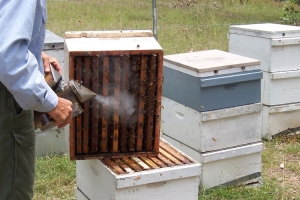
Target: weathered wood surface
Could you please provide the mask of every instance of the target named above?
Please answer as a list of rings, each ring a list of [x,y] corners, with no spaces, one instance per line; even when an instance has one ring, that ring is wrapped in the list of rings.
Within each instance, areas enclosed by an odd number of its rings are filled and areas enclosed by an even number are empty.
[[[181,153],[176,149],[163,141],[160,141],[160,147],[158,156],[140,156],[136,157],[134,156],[124,157],[121,159],[113,159],[115,158],[107,159],[102,159],[115,174],[120,174],[137,172],[142,171],[162,168],[174,166],[178,166],[195,163],[195,161],[189,159],[188,157]],[[122,170],[119,169],[124,169]]]

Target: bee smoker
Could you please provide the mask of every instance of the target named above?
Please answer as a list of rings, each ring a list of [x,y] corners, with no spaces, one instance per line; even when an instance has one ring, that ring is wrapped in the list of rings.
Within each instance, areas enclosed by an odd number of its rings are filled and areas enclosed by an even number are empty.
[[[57,73],[55,69],[51,66],[51,72],[45,76],[46,81],[51,88],[55,91],[58,97],[64,98],[72,102],[72,118],[73,118],[83,113],[83,110],[81,106],[82,103],[95,97],[97,93],[95,93],[83,86],[79,83],[73,80],[71,80],[65,84],[63,86],[62,84],[62,80],[61,75]],[[42,131],[47,130],[56,126],[53,122],[54,120],[46,113],[35,112],[34,115],[34,122],[36,130],[38,128]]]

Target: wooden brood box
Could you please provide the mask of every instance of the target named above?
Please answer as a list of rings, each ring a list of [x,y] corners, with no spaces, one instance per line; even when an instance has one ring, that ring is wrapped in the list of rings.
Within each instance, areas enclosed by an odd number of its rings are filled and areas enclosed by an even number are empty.
[[[83,107],[84,113],[72,121],[70,125],[70,155],[71,159],[80,159],[99,158],[107,156],[117,157],[125,155],[140,155],[145,154],[150,155],[157,155],[159,148],[160,124],[160,117],[162,90],[162,73],[163,50],[154,38],[151,31],[92,31],[90,32],[67,32],[65,35],[65,45],[66,69],[70,79],[81,81],[83,85],[101,96],[102,104],[95,100],[84,103]],[[132,113],[127,113],[126,106],[130,106]]]

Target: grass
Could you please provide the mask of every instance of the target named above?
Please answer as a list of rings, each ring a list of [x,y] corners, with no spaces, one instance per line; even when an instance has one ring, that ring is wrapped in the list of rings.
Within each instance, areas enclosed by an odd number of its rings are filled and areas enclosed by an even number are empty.
[[[288,136],[284,135],[271,141],[264,141],[264,149],[262,153],[262,161],[263,165],[262,172],[262,176],[263,184],[259,186],[233,186],[204,190],[203,189],[199,191],[199,200],[203,199],[208,200],[226,200],[237,199],[250,200],[254,199],[263,200],[273,200],[282,199],[286,200],[295,199],[300,199],[300,135],[292,136]],[[75,199],[74,188],[76,186],[75,163],[74,161],[70,161],[68,156],[62,155],[57,155],[55,156],[39,158],[37,160],[37,171],[35,187],[35,193],[34,200],[60,200],[64,199],[69,200]],[[282,163],[284,163],[284,168],[280,168]]]
[[[166,54],[170,54],[212,49],[228,50],[227,34],[230,24],[245,24],[269,22],[280,22],[281,10],[283,4],[272,0],[250,0],[245,4],[240,4],[240,0],[157,0],[158,34],[158,40]],[[146,29],[152,29],[152,18],[151,1],[141,0],[124,0],[89,0],[55,1],[48,0],[48,21],[47,28],[58,35],[63,36],[65,31],[84,30]],[[244,186],[201,190],[198,199],[300,199],[300,145],[298,136],[283,136],[268,142],[264,142],[264,149],[262,155],[263,168],[262,175],[264,184],[260,187],[248,187]],[[70,161],[68,157],[62,155],[39,158],[37,160],[37,170],[34,200],[44,200],[75,199],[74,193],[75,181],[75,162]],[[284,162],[284,169],[279,167]]]
[[[34,200],[50,200],[71,199],[75,199],[74,193],[74,189],[76,180],[76,169],[75,162],[70,160],[68,156],[62,155],[56,155],[52,156],[37,158],[36,170],[35,193]]]
[[[158,36],[158,41],[164,49],[165,54],[170,54],[188,52],[193,49],[195,51],[199,50],[214,49],[227,50],[227,35],[230,24],[243,24],[269,22],[275,22],[280,21],[281,11],[283,3],[278,3],[272,0],[249,0],[249,3],[241,5],[239,0],[209,0],[195,1],[195,4],[184,4],[179,2],[187,2],[192,0],[157,0]],[[127,0],[125,5],[123,0],[77,0],[72,1],[48,1],[48,23],[47,28],[62,37],[65,31],[78,30],[144,29],[152,29],[152,1]]]
[[[300,199],[300,135],[292,136],[284,135],[273,140],[264,142],[264,149],[262,153],[262,162],[263,166],[262,171],[262,175],[263,185],[256,187],[246,186],[226,187],[214,189],[210,189],[205,191],[202,190],[198,199],[250,199],[248,200],[256,199],[271,200],[284,199],[288,200],[293,199]],[[284,163],[284,168],[280,168],[282,163]]]

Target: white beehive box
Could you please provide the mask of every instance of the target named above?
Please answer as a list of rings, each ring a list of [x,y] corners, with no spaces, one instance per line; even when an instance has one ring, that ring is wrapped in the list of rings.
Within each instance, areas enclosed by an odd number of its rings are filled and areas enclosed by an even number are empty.
[[[90,200],[85,196],[87,195],[83,194],[82,190],[81,192],[76,186],[75,191],[76,200]]]
[[[43,156],[51,154],[60,153],[66,153],[68,152],[68,148],[66,144],[65,137],[66,128],[59,129],[55,128],[42,132],[40,130],[36,130],[36,149],[35,147],[36,156]],[[64,66],[64,39],[56,35],[52,32],[48,30],[46,32],[44,45],[43,50],[45,53],[51,56],[56,58],[63,69]]]
[[[227,148],[261,141],[262,104],[260,103],[223,109],[204,112],[199,112],[167,98],[163,97],[162,104],[164,108],[162,111],[162,132],[174,139],[179,141],[193,149],[200,152],[204,152]]]
[[[265,71],[263,75],[264,77],[262,83],[262,102],[263,104],[272,106],[277,105],[287,104],[300,102],[300,70],[293,70],[293,71],[271,72],[272,73],[266,72]]]
[[[272,139],[273,136],[286,130],[295,128],[300,127],[300,103],[295,103],[297,104],[290,104],[274,106],[263,106],[263,110],[262,131],[262,137],[266,138],[267,139]]]
[[[63,129],[52,129],[44,131],[36,130],[36,145],[35,149],[36,155],[37,157],[49,155],[54,154],[64,154],[68,152],[69,151],[67,145],[66,146],[65,128],[61,128]]]
[[[300,69],[300,58],[299,54],[300,48],[300,27],[294,26],[275,24],[267,23],[265,24],[237,25],[230,26],[229,31],[229,52],[248,57],[260,60],[261,62],[261,68],[263,71],[270,72],[287,71]]]
[[[76,161],[76,174],[78,199],[102,200],[165,200],[169,199],[176,200],[197,200],[198,196],[199,178],[201,170],[201,165],[171,146],[167,143],[161,141],[160,148],[160,155],[153,157],[127,157],[111,159],[97,160]]]
[[[179,142],[164,134],[163,133],[161,137],[197,161],[202,164],[202,171],[200,177],[200,184],[201,188],[212,188],[218,186],[237,185],[242,184],[259,183],[261,180],[261,153],[263,149],[263,143],[256,143],[233,148],[216,151],[211,152],[201,153]]]

